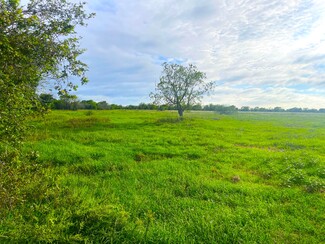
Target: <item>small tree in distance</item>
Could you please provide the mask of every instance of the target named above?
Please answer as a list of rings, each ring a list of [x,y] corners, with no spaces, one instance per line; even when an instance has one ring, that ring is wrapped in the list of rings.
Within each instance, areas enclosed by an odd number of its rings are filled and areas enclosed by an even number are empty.
[[[150,94],[151,99],[153,99],[155,104],[165,104],[172,105],[176,106],[178,113],[181,118],[183,117],[183,112],[191,106],[199,102],[204,94],[212,90],[214,86],[214,82],[205,82],[204,79],[206,79],[206,74],[202,72],[198,71],[196,65],[190,64],[186,67],[179,64],[171,64],[166,62],[162,64],[163,68],[162,75],[159,82],[156,86],[156,91]]]

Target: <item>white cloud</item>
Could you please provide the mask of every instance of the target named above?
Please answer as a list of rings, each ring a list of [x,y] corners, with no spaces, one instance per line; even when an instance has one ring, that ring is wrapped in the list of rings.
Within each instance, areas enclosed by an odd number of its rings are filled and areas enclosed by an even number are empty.
[[[218,87],[212,96],[208,96],[203,100],[204,104],[215,103],[216,100],[225,101],[220,104],[230,105],[234,105],[238,107],[245,105],[253,107],[259,106],[260,107],[266,107],[266,108],[279,106],[285,108],[299,107],[306,108],[304,107],[315,108],[324,108],[325,102],[325,90],[319,91],[320,90],[315,91],[317,92],[308,90],[307,93],[298,92],[293,89],[289,88],[277,88],[269,87],[264,89],[256,87],[252,88],[235,88],[230,86]]]

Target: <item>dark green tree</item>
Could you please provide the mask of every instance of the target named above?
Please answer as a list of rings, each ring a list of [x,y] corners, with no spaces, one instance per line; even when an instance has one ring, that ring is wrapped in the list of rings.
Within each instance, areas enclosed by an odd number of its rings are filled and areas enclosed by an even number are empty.
[[[91,100],[82,100],[80,103],[81,108],[86,109],[96,110],[98,107],[97,103],[95,101]]]
[[[243,111],[250,111],[250,107],[248,106],[242,106],[240,110]]]
[[[79,60],[79,56],[85,51],[79,47],[79,38],[75,30],[76,26],[84,26],[87,19],[91,18],[94,14],[87,14],[84,9],[84,3],[71,3],[65,0],[30,0],[27,6],[21,6],[19,0],[0,0],[0,144],[9,144],[16,148],[21,141],[26,129],[26,121],[32,116],[34,116],[44,111],[36,92],[39,84],[43,81],[53,81],[54,87],[61,95],[77,88],[77,85],[68,80],[68,77],[73,76],[79,77],[82,85],[88,81],[85,75],[87,68],[86,64]]]
[[[97,103],[97,106],[99,110],[105,110],[109,109],[109,104],[105,101],[101,101]]]
[[[76,95],[74,95],[66,93],[67,94],[64,94],[60,95],[60,105],[62,106],[61,109],[68,110],[77,110],[78,108],[78,99]]]
[[[208,92],[213,88],[214,84],[213,82],[205,82],[206,74],[197,70],[197,67],[192,64],[186,67],[179,64],[171,64],[165,62],[163,65],[162,75],[159,82],[156,86],[156,91],[149,96],[154,100],[156,104],[165,104],[172,105],[176,106],[179,116],[182,117],[184,111],[200,101],[203,95]]]
[[[276,112],[283,112],[286,110],[280,107],[274,107],[273,111]]]
[[[55,100],[55,97],[54,99],[53,94],[45,93],[43,93],[39,95],[39,98],[41,103],[43,107],[47,108],[51,108],[52,105]]]

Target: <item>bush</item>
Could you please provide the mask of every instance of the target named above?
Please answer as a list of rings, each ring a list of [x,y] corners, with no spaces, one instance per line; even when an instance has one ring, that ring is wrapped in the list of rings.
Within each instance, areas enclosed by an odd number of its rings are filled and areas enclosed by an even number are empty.
[[[42,174],[39,166],[36,162],[38,156],[37,152],[33,151],[26,155],[21,156],[18,151],[14,150],[6,151],[0,152],[0,217],[5,215],[9,211],[13,209],[17,206],[24,203],[28,194],[33,185],[40,183],[42,179]]]
[[[61,243],[80,242],[92,242],[96,243],[125,240],[129,230],[128,225],[129,214],[121,207],[106,203],[94,204],[85,202],[70,191],[68,187],[60,186],[58,179],[59,172],[56,174],[34,162],[33,164],[29,163],[20,164],[16,162],[16,167],[8,167],[2,163],[0,167],[0,243],[22,243],[57,242]]]

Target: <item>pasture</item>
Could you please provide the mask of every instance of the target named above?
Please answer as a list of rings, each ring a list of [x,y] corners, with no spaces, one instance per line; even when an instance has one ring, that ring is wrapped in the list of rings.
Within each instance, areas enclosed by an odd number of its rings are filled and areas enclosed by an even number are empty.
[[[109,111],[51,111],[44,119],[32,121],[33,130],[25,147],[26,151],[34,150],[39,178],[32,179],[29,187],[27,201],[0,222],[0,240],[57,242],[132,243],[324,243],[325,205],[324,201],[325,179],[325,114],[283,113],[240,113],[232,115],[221,115],[210,112],[187,112],[183,121],[178,120],[176,112],[164,111],[139,111],[113,110]]]

